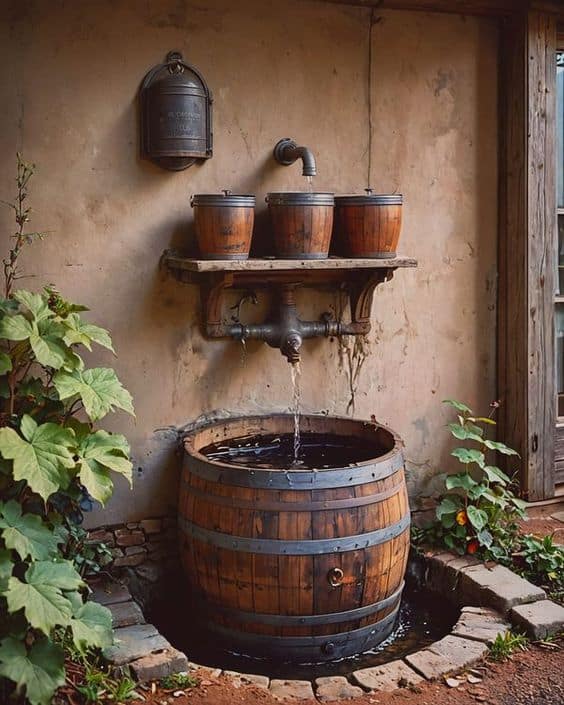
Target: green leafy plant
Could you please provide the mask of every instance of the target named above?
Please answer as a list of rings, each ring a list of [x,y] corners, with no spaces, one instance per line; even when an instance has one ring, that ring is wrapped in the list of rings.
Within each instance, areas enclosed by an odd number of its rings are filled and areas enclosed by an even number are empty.
[[[63,548],[64,557],[72,561],[81,576],[96,575],[113,560],[111,549],[103,542],[99,541],[90,541],[88,538],[88,533],[81,525],[70,524],[68,527],[68,537]]]
[[[18,260],[24,245],[40,235],[25,232],[31,211],[27,204],[29,182],[35,167],[23,162],[18,154],[17,198],[12,204],[17,228],[9,255],[4,259],[5,295],[0,300],[0,518],[0,677],[5,694],[9,691],[8,681],[34,705],[47,705],[65,677],[63,644],[69,639],[78,651],[111,644],[111,616],[107,608],[85,600],[87,590],[82,578],[86,562],[78,560],[76,525],[82,521],[82,513],[92,508],[94,500],[104,504],[113,492],[113,471],[131,481],[129,447],[125,437],[94,428],[94,423],[116,408],[133,414],[132,399],[111,368],[86,368],[79,351],[95,344],[114,352],[109,332],[81,318],[85,307],[67,301],[51,286],[38,293],[12,288],[19,276]]]
[[[181,672],[179,673],[175,673],[164,677],[159,681],[162,688],[170,690],[180,688],[190,688],[198,686],[198,680],[194,677],[186,673]]]
[[[457,411],[457,421],[449,424],[451,436],[467,444],[452,450],[451,454],[464,468],[456,473],[446,475],[444,480],[446,491],[441,497],[436,510],[436,522],[427,530],[427,538],[461,554],[468,553],[506,563],[510,562],[518,535],[518,521],[523,515],[525,502],[517,497],[512,488],[512,480],[497,466],[490,463],[489,456],[499,453],[509,456],[517,456],[516,452],[501,442],[487,439],[486,429],[496,424],[492,417],[477,417],[467,405],[455,400],[444,401]]]
[[[549,535],[541,538],[528,534],[521,536],[519,550],[515,552],[513,558],[518,571],[529,580],[544,587],[550,595],[560,600],[564,591],[564,547],[554,542],[553,537]]]
[[[498,634],[496,638],[490,646],[489,659],[496,661],[504,661],[511,657],[518,650],[523,651],[527,650],[528,640],[524,635],[508,631],[503,634]]]

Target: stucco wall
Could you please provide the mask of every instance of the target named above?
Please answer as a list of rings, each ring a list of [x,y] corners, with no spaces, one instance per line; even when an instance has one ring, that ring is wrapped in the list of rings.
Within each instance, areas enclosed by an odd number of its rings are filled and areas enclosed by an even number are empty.
[[[108,424],[131,438],[136,468],[133,495],[123,484],[103,515],[95,514],[89,523],[113,522],[159,514],[175,500],[178,460],[174,453],[173,434],[155,430],[181,426],[216,408],[253,413],[287,408],[291,401],[289,368],[280,354],[259,343],[250,344],[244,362],[238,343],[204,341],[198,330],[198,291],[166,277],[157,270],[160,252],[193,236],[189,194],[231,188],[234,192],[255,193],[262,213],[266,191],[305,188],[299,169],[275,166],[270,153],[277,139],[290,135],[313,149],[319,161],[315,189],[361,193],[368,179],[368,10],[305,0],[189,1],[80,0],[2,3],[0,105],[0,198],[12,196],[16,148],[39,167],[33,190],[34,226],[52,232],[24,256],[25,271],[35,277],[21,283],[33,288],[54,281],[65,295],[91,306],[93,319],[112,330],[119,358],[96,352],[91,362],[114,365],[135,398],[137,418],[115,417]],[[429,493],[428,477],[445,466],[448,445],[441,399],[454,395],[483,409],[494,396],[496,237],[496,84],[497,32],[492,20],[389,11],[376,14],[372,43],[372,185],[379,191],[400,190],[405,198],[401,251],[419,259],[419,270],[398,271],[392,282],[376,291],[370,357],[364,368],[355,413],[359,417],[375,416],[401,433],[406,441],[410,489],[414,498]],[[173,174],[139,160],[136,91],[145,71],[176,48],[201,69],[215,95],[215,157],[203,165]],[[304,345],[302,397],[304,410],[344,413],[348,399],[346,376],[339,370],[337,344],[318,339]],[[320,313],[335,302],[330,294],[322,293],[304,303],[305,313]],[[4,247],[12,228],[7,210],[0,213]]]

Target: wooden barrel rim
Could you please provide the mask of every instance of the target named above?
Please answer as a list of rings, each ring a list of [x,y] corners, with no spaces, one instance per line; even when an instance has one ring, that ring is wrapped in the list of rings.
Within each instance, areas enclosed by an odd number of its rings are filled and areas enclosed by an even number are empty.
[[[182,533],[186,536],[214,546],[239,552],[275,555],[314,555],[340,553],[362,549],[377,545],[388,541],[402,534],[410,525],[410,515],[406,514],[399,521],[376,530],[360,534],[328,539],[299,540],[267,539],[244,537],[203,528],[179,516],[179,527]]]
[[[398,435],[386,426],[373,422],[363,422],[364,427],[372,427],[374,432],[382,431],[390,437],[391,449],[382,455],[344,467],[326,468],[308,471],[255,468],[251,469],[208,458],[195,447],[196,440],[201,433],[221,425],[225,428],[246,422],[260,423],[264,417],[233,417],[201,426],[187,434],[183,440],[190,472],[203,479],[218,483],[242,487],[289,490],[329,489],[364,484],[388,477],[403,467],[402,441]],[[302,417],[313,422],[328,420],[325,415],[311,415]],[[293,419],[293,415],[280,413],[269,416],[269,420],[278,418]],[[331,417],[331,423],[343,421],[350,425],[352,420],[347,417]]]

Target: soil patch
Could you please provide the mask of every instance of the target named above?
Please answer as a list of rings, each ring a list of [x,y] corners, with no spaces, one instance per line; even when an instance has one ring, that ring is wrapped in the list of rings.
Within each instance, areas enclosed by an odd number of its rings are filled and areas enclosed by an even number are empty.
[[[351,705],[474,705],[479,702],[488,705],[564,705],[564,652],[561,641],[557,650],[533,646],[526,652],[517,654],[504,664],[486,662],[483,681],[473,685],[467,684],[451,689],[441,682],[423,684],[415,690],[400,689],[390,693],[374,692],[353,700],[339,701]],[[247,685],[234,686],[232,679],[223,675],[213,679],[205,674],[200,677],[200,685],[187,691],[185,695],[174,697],[172,692],[159,689],[153,694],[147,684],[148,690],[139,690],[148,705],[268,705],[281,704],[267,690]],[[303,701],[286,701],[306,705],[317,705],[318,700]]]

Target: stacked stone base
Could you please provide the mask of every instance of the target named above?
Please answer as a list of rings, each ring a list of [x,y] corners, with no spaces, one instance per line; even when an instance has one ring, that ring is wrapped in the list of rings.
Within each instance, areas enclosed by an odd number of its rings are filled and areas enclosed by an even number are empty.
[[[461,607],[461,615],[449,635],[415,653],[383,665],[357,670],[347,678],[343,676],[319,678],[314,681],[269,679],[264,676],[227,671],[222,675],[231,678],[234,688],[247,684],[267,689],[275,698],[301,700],[316,698],[321,702],[358,698],[367,692],[392,691],[398,688],[416,688],[424,681],[445,677],[471,667],[482,659],[497,636],[511,629],[525,631],[532,639],[542,639],[564,630],[564,608],[546,599],[544,591],[503,567],[497,565],[487,566],[469,557],[459,557],[445,552],[424,557],[421,566],[426,588],[438,593]],[[92,597],[112,610],[116,644],[105,651],[105,656],[115,669],[128,668],[138,680],[155,680],[175,672],[194,671],[205,677],[218,678],[223,671],[189,662],[186,655],[173,648],[154,626],[145,623],[142,611],[132,598],[127,587],[114,583],[107,587],[97,587]],[[126,537],[137,536],[141,526],[127,529],[131,534],[113,534],[123,542]]]

